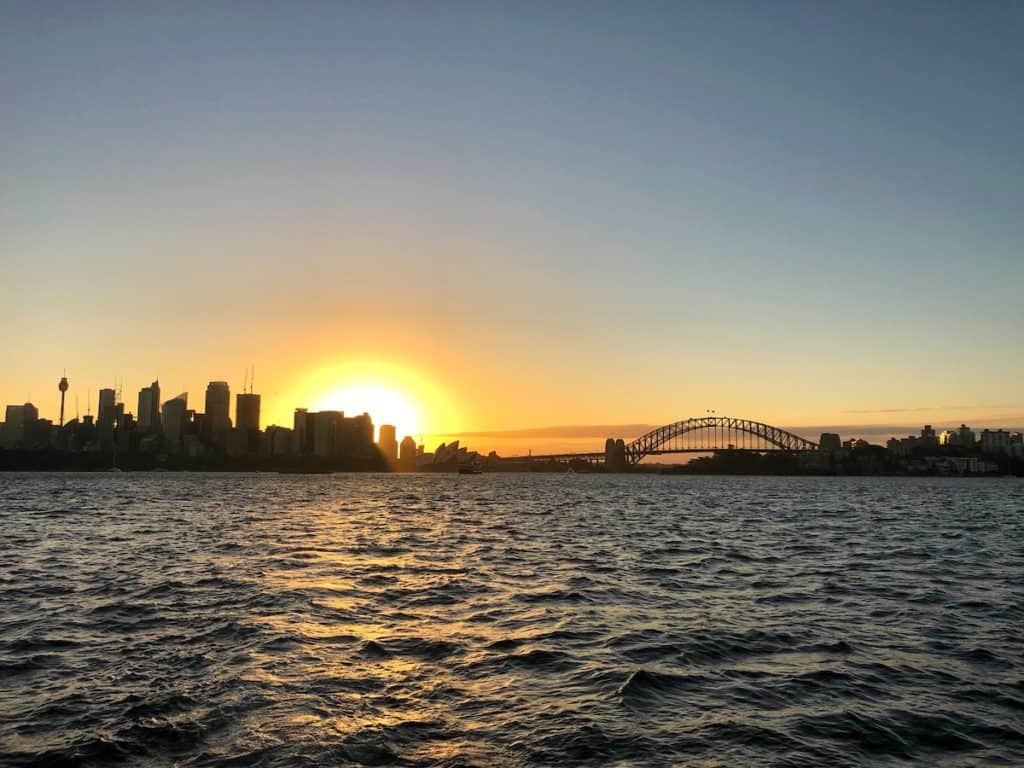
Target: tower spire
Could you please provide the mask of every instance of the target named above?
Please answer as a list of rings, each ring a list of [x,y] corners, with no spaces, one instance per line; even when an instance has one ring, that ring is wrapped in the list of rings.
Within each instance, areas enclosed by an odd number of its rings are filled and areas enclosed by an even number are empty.
[[[69,383],[66,374],[66,368],[60,380],[58,386],[60,393],[60,406],[59,427],[62,427],[64,422],[65,406],[65,396],[69,387]]]

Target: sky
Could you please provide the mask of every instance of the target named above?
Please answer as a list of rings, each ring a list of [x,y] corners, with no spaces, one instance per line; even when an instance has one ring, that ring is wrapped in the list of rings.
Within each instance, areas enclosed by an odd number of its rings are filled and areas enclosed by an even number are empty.
[[[359,393],[415,411],[406,431],[459,433],[566,425],[657,424],[715,412],[782,425],[1024,422],[1024,51],[1024,5],[1008,2],[518,3],[56,3],[0,2],[0,403],[32,402],[56,418],[58,379],[65,368],[82,414],[98,389],[120,380],[130,411],[140,388],[159,376],[165,398],[184,390],[199,409],[207,381],[224,378],[238,392],[252,365],[266,423],[290,424],[296,406],[364,409]]]

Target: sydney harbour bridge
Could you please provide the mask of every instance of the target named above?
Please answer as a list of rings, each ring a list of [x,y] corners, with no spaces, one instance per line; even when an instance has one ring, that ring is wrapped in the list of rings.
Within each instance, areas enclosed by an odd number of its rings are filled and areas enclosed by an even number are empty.
[[[635,465],[648,456],[684,453],[710,453],[727,450],[762,453],[773,452],[806,452],[819,450],[818,444],[781,428],[747,419],[711,416],[682,420],[656,428],[628,443],[621,439],[608,438],[604,452],[552,454],[517,457],[513,460],[583,461],[621,467]]]

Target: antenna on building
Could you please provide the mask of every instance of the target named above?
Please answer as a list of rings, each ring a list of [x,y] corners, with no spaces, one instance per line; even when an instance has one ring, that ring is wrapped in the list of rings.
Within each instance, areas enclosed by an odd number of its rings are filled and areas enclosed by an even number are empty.
[[[91,416],[91,389],[89,389],[87,393],[87,416]]]
[[[249,391],[251,395],[254,391],[254,377],[255,367],[253,363],[249,380]]]
[[[79,397],[76,392],[75,401],[75,417],[76,421],[80,421],[79,401]]]

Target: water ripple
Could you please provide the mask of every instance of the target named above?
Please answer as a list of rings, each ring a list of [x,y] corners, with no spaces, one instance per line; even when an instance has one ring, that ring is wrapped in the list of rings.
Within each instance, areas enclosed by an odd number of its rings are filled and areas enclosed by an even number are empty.
[[[315,766],[675,765],[868,766],[896,763],[961,766],[1024,764],[1024,487],[1020,481],[883,478],[740,478],[495,475],[471,476],[157,475],[0,475],[0,764],[7,766]]]

